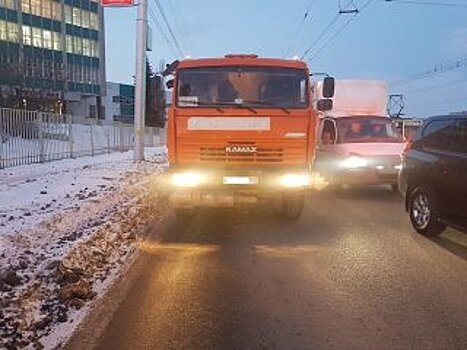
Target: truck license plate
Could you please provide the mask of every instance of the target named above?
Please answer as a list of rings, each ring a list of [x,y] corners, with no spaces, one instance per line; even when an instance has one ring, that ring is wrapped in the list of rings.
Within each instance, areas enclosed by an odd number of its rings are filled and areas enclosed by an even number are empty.
[[[257,177],[239,176],[225,176],[223,179],[223,184],[226,185],[251,185],[258,184],[258,179]]]

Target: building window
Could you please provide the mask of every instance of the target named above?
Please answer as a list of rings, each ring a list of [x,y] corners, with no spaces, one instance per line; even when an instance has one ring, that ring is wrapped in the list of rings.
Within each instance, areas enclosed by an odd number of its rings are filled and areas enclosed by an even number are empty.
[[[90,12],[88,11],[84,11],[83,9],[82,14],[82,27],[87,28],[91,27],[90,26]]]
[[[8,36],[7,33],[7,25],[5,21],[0,20],[0,40],[5,41],[7,41]]]
[[[31,11],[30,13],[37,16],[41,16],[42,12],[41,9],[41,0],[30,0],[31,5],[30,7]]]
[[[86,39],[83,39],[83,55],[86,56],[91,56],[91,44],[90,40]]]
[[[73,37],[69,35],[66,35],[66,52],[69,53],[73,53]]]
[[[22,28],[22,34],[23,44],[28,46],[32,46],[32,40],[31,27],[29,26],[23,25]]]
[[[0,7],[3,7],[8,8],[13,10],[17,9],[15,7],[15,0],[0,0]]]
[[[82,55],[83,53],[82,46],[82,38],[78,37],[74,37],[74,53],[78,55]]]
[[[22,12],[27,13],[31,13],[31,7],[30,0],[22,0],[21,6],[22,10]]]
[[[73,81],[78,82],[82,82],[82,66],[78,64],[76,64],[75,66],[74,64]]]
[[[94,41],[91,41],[90,46],[91,44],[91,57],[99,58],[99,46],[98,42]]]
[[[72,7],[65,5],[65,22],[68,24],[72,24],[73,22]]]
[[[17,23],[7,22],[7,25],[8,39],[10,42],[17,43],[19,42],[18,28],[18,24]]]
[[[99,24],[98,15],[96,13],[90,12],[90,28],[96,30],[100,29],[99,28]]]
[[[53,49],[57,51],[61,51],[62,50],[61,45],[61,34],[56,32],[52,32]]]
[[[94,84],[98,84],[99,80],[99,72],[97,68],[92,68],[91,71],[91,82]]]
[[[78,8],[74,8],[72,9],[73,25],[77,26],[81,26],[81,10]]]
[[[42,33],[40,28],[37,28],[33,27],[32,29],[32,33],[33,41],[32,39],[33,45],[33,46],[41,48],[43,46],[42,43]]]
[[[52,36],[52,32],[48,30],[43,30],[43,48],[51,50],[53,47]]]
[[[42,0],[42,16],[48,18],[52,18],[52,7],[51,0]]]
[[[62,20],[62,15],[61,6],[60,2],[58,2],[52,1],[52,9],[51,7],[52,13],[52,19],[54,19],[60,21]]]

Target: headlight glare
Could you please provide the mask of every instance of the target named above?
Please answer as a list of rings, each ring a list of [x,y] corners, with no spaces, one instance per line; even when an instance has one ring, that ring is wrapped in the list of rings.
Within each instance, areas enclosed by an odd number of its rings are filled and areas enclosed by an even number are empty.
[[[353,169],[366,167],[368,166],[368,162],[366,159],[356,156],[350,156],[341,163],[341,167],[349,169]]]
[[[303,187],[308,186],[310,182],[310,178],[308,174],[287,174],[281,177],[281,184],[285,187],[294,188],[299,187]]]
[[[176,186],[177,187],[196,187],[200,185],[203,179],[202,175],[198,173],[191,172],[187,172],[185,173],[176,173],[172,175],[171,180],[172,185]]]

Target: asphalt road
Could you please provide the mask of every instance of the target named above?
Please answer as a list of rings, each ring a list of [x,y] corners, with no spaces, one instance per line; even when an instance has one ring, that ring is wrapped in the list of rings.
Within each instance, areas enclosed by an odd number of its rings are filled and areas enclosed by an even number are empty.
[[[297,222],[285,222],[267,208],[253,208],[234,211],[204,210],[186,222],[173,219],[164,229],[162,241],[150,242],[144,246],[147,262],[138,274],[98,342],[98,349],[376,349],[467,349],[467,235],[452,230],[435,241],[413,234],[399,196],[384,188],[364,190],[348,190],[341,193],[319,193],[308,197],[305,215]]]

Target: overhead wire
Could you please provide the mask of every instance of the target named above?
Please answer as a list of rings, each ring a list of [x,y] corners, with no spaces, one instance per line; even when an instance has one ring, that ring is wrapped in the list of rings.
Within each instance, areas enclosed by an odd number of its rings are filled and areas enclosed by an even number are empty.
[[[374,0],[369,0],[351,17],[335,32],[333,36],[332,36],[322,45],[320,49],[316,51],[310,59],[311,60],[315,59],[323,50],[343,32],[355,19],[358,15],[362,13],[372,2]]]
[[[153,1],[157,7],[161,16],[163,20],[175,47],[180,57],[184,57],[185,56],[184,51],[175,35],[173,30],[167,17],[165,11],[162,6],[158,0],[153,0]]]
[[[320,33],[312,43],[304,52],[301,57],[302,60],[306,58],[306,57],[309,53],[314,47],[331,28],[338,20],[341,14],[339,12],[337,15],[332,18],[330,22]]]
[[[163,38],[173,55],[177,57],[178,55],[177,51],[172,43],[169,38],[167,34],[164,30],[162,26],[161,26],[157,17],[154,11],[151,7],[148,7],[149,18],[151,19],[156,28]]]
[[[301,32],[303,28],[305,22],[310,18],[310,14],[314,4],[316,0],[310,0],[308,4],[307,8],[296,29],[293,35],[290,40],[288,45],[284,53],[286,57],[287,56],[288,56]]]
[[[322,46],[314,53],[310,59],[311,60],[315,59],[320,53],[324,51],[324,49],[342,33],[355,19],[358,15],[365,11],[368,7],[374,0],[368,0],[360,9],[356,8],[351,17],[344,23],[339,28],[327,41],[326,40]],[[308,53],[313,49],[314,45],[312,45],[304,54],[301,59],[305,58]],[[325,33],[334,23],[330,22],[333,24],[325,28]],[[342,13],[340,12],[337,17],[337,20]],[[317,39],[315,42],[319,42]]]
[[[467,66],[467,58],[463,58],[458,60],[442,64],[436,65],[434,69],[425,72],[397,81],[390,83],[391,86],[397,86],[406,85],[415,81],[433,77],[442,74],[463,68]]]
[[[184,46],[189,52],[194,53],[195,50],[189,37],[184,17],[182,9],[179,5],[178,1],[172,0],[168,0],[169,8],[175,20],[175,25]]]

